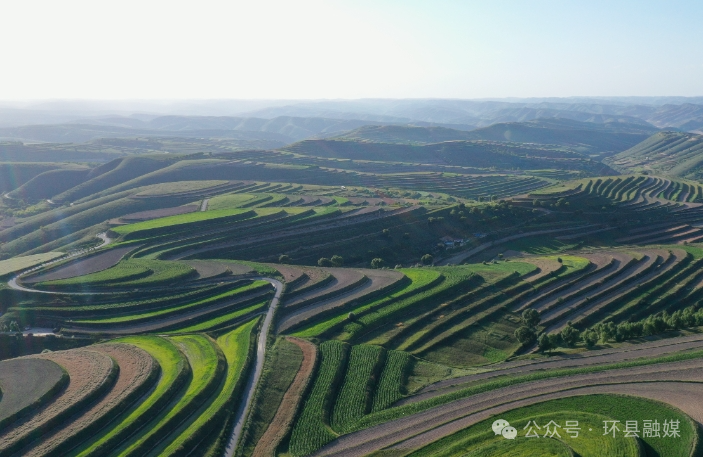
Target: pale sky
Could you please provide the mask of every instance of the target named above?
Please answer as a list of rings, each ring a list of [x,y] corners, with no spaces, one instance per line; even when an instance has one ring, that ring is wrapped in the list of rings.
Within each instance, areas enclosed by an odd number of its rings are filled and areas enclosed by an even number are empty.
[[[483,98],[490,97],[703,95],[703,1],[549,0],[425,0],[258,0],[254,1],[66,0],[0,0],[0,100],[41,99],[221,99],[424,98]]]

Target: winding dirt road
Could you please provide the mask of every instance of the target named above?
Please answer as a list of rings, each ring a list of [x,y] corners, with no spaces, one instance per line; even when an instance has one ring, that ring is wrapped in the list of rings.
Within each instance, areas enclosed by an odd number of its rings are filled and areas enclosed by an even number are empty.
[[[280,281],[270,278],[260,277],[255,279],[268,281],[275,287],[276,291],[270,305],[260,332],[257,345],[255,368],[250,375],[244,390],[244,398],[235,414],[235,425],[224,455],[227,457],[233,457],[240,438],[244,423],[249,413],[254,394],[262,373],[267,341],[267,338],[275,311],[279,303],[283,287]]]

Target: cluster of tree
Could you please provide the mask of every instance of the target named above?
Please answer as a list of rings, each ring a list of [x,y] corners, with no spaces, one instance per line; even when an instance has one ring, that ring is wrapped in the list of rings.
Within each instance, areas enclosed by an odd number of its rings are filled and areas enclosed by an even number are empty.
[[[14,321],[10,321],[9,324],[6,322],[1,322],[0,325],[0,332],[20,332],[21,330],[19,325],[18,322]]]
[[[703,308],[699,309],[695,306],[690,306],[682,310],[678,310],[670,314],[666,311],[651,315],[641,320],[633,322],[624,322],[616,325],[612,322],[596,324],[592,329],[585,330],[598,336],[598,339],[605,342],[614,340],[618,342],[636,338],[660,334],[672,330],[678,330],[703,325]]]
[[[613,322],[599,323],[588,329],[580,331],[569,322],[560,332],[549,334],[543,333],[538,337],[523,325],[515,331],[516,338],[523,344],[528,344],[536,340],[540,351],[546,352],[559,347],[573,347],[581,340],[589,349],[601,342],[615,341],[620,342],[631,339],[655,335],[670,331],[699,326],[703,326],[703,308],[699,309],[695,306],[690,306],[682,310],[678,310],[672,313],[662,312],[653,314],[641,320],[633,322],[623,322],[617,325]]]
[[[344,265],[344,260],[342,256],[337,255],[333,255],[331,258],[327,258],[323,257],[318,260],[318,266],[323,267],[340,267]]]
[[[551,334],[543,333],[538,336],[537,329],[541,319],[539,312],[533,309],[525,309],[522,314],[522,325],[515,330],[515,338],[524,346],[536,342],[540,351],[545,352],[563,346],[572,347],[576,345],[583,336],[570,322],[559,332]],[[592,346],[596,344],[598,340],[597,340],[588,346]]]

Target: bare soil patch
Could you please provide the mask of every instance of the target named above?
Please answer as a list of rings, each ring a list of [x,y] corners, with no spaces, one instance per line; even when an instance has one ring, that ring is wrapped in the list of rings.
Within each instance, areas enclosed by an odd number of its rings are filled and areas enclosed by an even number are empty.
[[[34,276],[23,278],[23,282],[28,283],[35,283],[47,281],[66,279],[93,273],[107,269],[115,265],[128,253],[136,248],[136,246],[127,246],[108,250],[85,258],[76,260],[45,273]]]
[[[199,276],[199,279],[206,279],[225,275],[231,272],[228,265],[223,263],[203,260],[187,260],[183,262],[196,270]]]
[[[306,274],[305,269],[297,266],[281,264],[267,264],[276,269],[283,277],[285,282],[289,284],[293,282],[297,281]]]
[[[317,357],[317,347],[308,341],[292,337],[286,337],[287,340],[299,346],[303,353],[303,360],[299,370],[285,394],[275,415],[265,432],[261,437],[251,457],[274,457],[276,449],[288,431],[293,422],[297,411],[314,369]]]
[[[63,369],[57,364],[49,360],[23,358],[0,361],[0,388],[2,392],[2,397],[0,403],[0,429],[12,422],[24,413],[29,413],[54,397],[51,393],[58,395],[60,389],[68,383],[68,377],[64,375]]]
[[[69,373],[70,381],[66,389],[52,402],[44,407],[39,409],[32,415],[15,423],[0,433],[0,455],[22,443],[26,443],[34,437],[43,435],[50,429],[60,424],[92,398],[96,392],[110,383],[116,369],[112,359],[107,355],[97,351],[82,349],[69,350],[35,355],[27,357],[53,361],[63,367]]]
[[[319,298],[323,298],[328,295],[350,286],[355,283],[363,279],[364,274],[361,270],[338,268],[329,268],[325,270],[334,276],[334,279],[325,286],[310,291],[299,295],[284,305],[286,307],[294,307],[299,305],[304,302],[308,302]]]
[[[119,373],[116,382],[107,395],[87,409],[83,411],[80,416],[52,434],[44,435],[42,441],[30,449],[25,450],[24,456],[42,456],[56,452],[56,448],[66,441],[74,437],[87,428],[97,423],[107,423],[110,419],[110,415],[115,415],[122,411],[131,401],[136,400],[133,395],[138,392],[149,379],[155,380],[156,361],[145,351],[134,346],[123,344],[104,344],[91,346],[91,349],[113,358],[119,366]]]
[[[388,286],[402,279],[404,275],[400,272],[389,270],[365,270],[358,270],[365,274],[368,280],[359,286],[339,295],[313,303],[293,312],[281,320],[278,327],[278,333],[282,332],[309,319],[319,313],[342,306],[355,300],[362,299],[364,296]]]
[[[534,282],[550,274],[555,271],[559,270],[562,266],[556,259],[540,258],[532,258],[528,257],[520,260],[534,265],[539,269],[531,274],[525,275],[522,279],[528,282]]]
[[[197,211],[200,207],[197,205],[188,205],[184,206],[151,210],[138,212],[126,215],[119,218],[121,221],[130,223],[134,222],[145,221],[165,217],[185,214]]]

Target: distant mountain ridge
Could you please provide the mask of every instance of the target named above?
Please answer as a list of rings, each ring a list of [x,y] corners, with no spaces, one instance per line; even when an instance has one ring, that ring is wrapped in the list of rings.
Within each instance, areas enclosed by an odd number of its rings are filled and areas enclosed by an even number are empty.
[[[395,126],[365,126],[334,138],[341,139],[362,140],[386,143],[409,144],[425,144],[461,140],[467,141],[480,140],[566,146],[580,152],[591,154],[616,153],[628,149],[645,140],[659,129],[646,123],[630,124],[618,122],[600,123],[572,121],[568,119],[548,118],[519,123],[501,123],[471,131],[461,131],[439,127]]]

